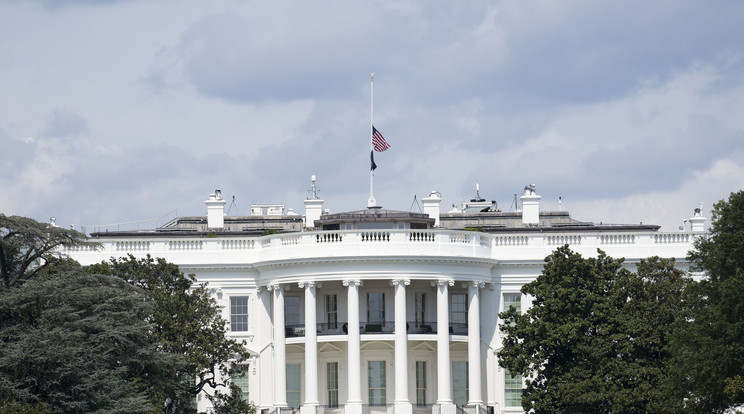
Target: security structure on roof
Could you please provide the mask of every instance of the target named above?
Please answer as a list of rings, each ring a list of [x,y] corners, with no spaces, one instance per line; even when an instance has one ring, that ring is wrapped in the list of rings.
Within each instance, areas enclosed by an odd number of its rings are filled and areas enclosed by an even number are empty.
[[[640,259],[655,255],[675,258],[680,268],[687,269],[686,257],[696,235],[704,234],[704,220],[698,208],[688,221],[690,227],[678,232],[664,233],[655,225],[608,225],[574,220],[567,211],[540,211],[540,198],[533,184],[524,188],[518,212],[500,212],[496,203],[481,198],[477,187],[475,198],[448,212],[440,212],[442,196],[435,190],[422,200],[423,213],[388,210],[375,205],[365,210],[330,214],[318,195],[314,183],[303,216],[286,210],[283,204],[253,205],[250,216],[226,216],[220,191],[206,199],[207,216],[177,218],[158,228],[146,231],[92,233],[92,237],[103,245],[103,250],[74,250],[67,253],[86,266],[113,257],[153,255],[178,264],[184,272],[195,274],[199,283],[207,283],[230,326],[230,336],[243,342],[253,356],[246,364],[248,375],[239,380],[245,395],[265,413],[298,409],[303,414],[425,414],[455,414],[461,409],[470,413],[519,413],[523,380],[498,366],[496,355],[502,344],[498,313],[511,306],[524,310],[531,302],[520,294],[520,288],[540,275],[545,257],[564,243],[584,256],[596,256],[598,248],[615,257],[625,257],[625,265],[633,268]],[[200,410],[208,410],[208,399],[200,396],[197,403]]]

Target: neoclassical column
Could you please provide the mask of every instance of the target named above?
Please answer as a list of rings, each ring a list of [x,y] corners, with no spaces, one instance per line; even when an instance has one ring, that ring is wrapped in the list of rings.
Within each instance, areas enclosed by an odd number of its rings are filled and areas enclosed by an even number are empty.
[[[318,373],[316,315],[316,282],[302,282],[297,285],[305,290],[305,400],[301,407],[301,414],[316,414],[316,408],[319,404],[318,393]]]
[[[272,284],[267,287],[268,290],[273,292],[273,335],[274,357],[274,407],[280,407],[287,406],[286,395],[286,352],[285,329],[284,296],[284,288],[279,284]]]
[[[449,298],[448,287],[454,285],[454,281],[450,279],[440,279],[436,282],[437,292],[437,385],[438,395],[437,402],[440,414],[454,414],[456,410],[452,397],[452,387],[450,349],[449,318]]]
[[[474,281],[468,284],[468,352],[469,394],[468,405],[483,405],[482,394],[481,358],[480,343],[480,304],[479,295],[480,289],[486,285],[482,282]]]
[[[348,387],[347,394],[348,398],[344,408],[345,414],[362,414],[361,383],[360,333],[359,328],[359,288],[362,282],[358,280],[344,280],[343,285],[348,287],[347,301],[348,323],[347,321],[348,341]]]
[[[408,387],[407,336],[406,307],[406,291],[405,286],[410,285],[410,279],[394,279],[391,282],[394,287],[395,293],[394,331],[395,347],[395,391],[394,408],[395,414],[408,414],[412,413],[412,405],[409,398]]]

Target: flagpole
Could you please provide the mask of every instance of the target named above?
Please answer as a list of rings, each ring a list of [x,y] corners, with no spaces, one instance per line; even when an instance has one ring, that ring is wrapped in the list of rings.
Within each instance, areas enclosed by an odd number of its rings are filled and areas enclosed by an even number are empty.
[[[371,73],[370,90],[370,108],[371,106],[370,115],[370,152],[372,156],[374,150],[373,135],[373,88],[374,72]],[[373,195],[373,184],[374,170],[370,167],[370,196],[368,202],[368,208],[378,208],[376,201]]]

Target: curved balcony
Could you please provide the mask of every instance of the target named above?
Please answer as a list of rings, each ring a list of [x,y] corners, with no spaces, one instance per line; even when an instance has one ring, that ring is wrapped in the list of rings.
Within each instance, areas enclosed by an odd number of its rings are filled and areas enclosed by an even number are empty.
[[[361,335],[394,334],[394,321],[384,321],[382,322],[360,322],[359,329]],[[338,322],[336,323],[316,323],[316,332],[318,336],[337,335],[348,335],[348,322]],[[437,322],[422,322],[408,321],[406,324],[406,330],[407,334],[427,335],[428,334],[435,335],[438,331]],[[305,336],[305,324],[285,325],[285,337],[289,338]],[[463,323],[449,322],[449,333],[453,335],[468,335],[468,330],[467,323]]]

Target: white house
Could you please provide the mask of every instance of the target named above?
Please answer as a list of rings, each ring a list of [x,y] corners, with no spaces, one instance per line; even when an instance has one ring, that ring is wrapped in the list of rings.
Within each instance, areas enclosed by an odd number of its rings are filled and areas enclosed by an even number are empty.
[[[92,237],[103,244],[102,251],[76,250],[67,252],[84,265],[126,255],[163,257],[209,285],[230,324],[230,336],[244,342],[252,357],[245,366],[245,376],[235,379],[264,413],[298,408],[302,414],[422,413],[453,414],[459,411],[504,413],[519,412],[522,380],[499,367],[496,356],[502,342],[498,314],[510,305],[525,309],[530,303],[518,290],[541,273],[544,258],[564,243],[585,256],[595,256],[599,248],[614,257],[625,257],[628,268],[649,255],[675,258],[682,269],[688,268],[685,258],[695,237],[704,231],[699,208],[690,220],[691,228],[669,233],[658,232],[660,226],[599,224],[574,220],[566,211],[540,211],[540,197],[530,185],[521,197],[521,209],[505,213],[478,196],[447,213],[440,210],[441,197],[436,191],[423,199],[423,214],[374,208],[335,214],[324,212],[323,203],[315,194],[305,201],[305,215],[284,212],[284,205],[255,205],[250,216],[224,216],[225,202],[217,191],[206,200],[207,214],[201,217],[180,217],[156,229],[147,231],[92,233]],[[198,398],[199,409],[208,409],[208,399]]]

